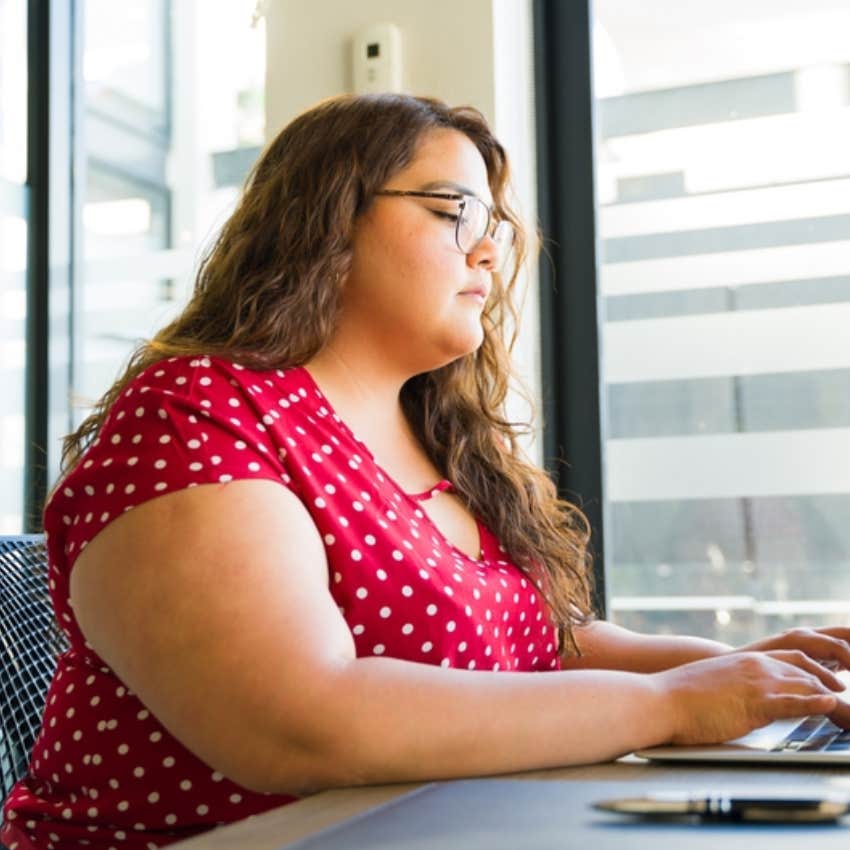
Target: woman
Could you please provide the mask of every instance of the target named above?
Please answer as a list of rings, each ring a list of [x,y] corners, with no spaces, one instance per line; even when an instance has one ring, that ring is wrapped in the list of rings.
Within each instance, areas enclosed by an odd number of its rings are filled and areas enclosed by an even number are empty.
[[[837,679],[818,661],[849,665],[848,629],[793,632],[738,651],[704,639],[643,637],[592,619],[585,521],[521,455],[502,409],[510,373],[504,328],[512,313],[510,295],[523,254],[521,227],[505,201],[509,169],[502,149],[477,111],[406,96],[343,97],[326,101],[297,118],[271,143],[251,175],[243,199],[200,269],[195,294],[182,315],[137,352],[128,369],[66,445],[66,473],[45,510],[54,606],[72,647],[59,661],[29,771],[6,803],[4,842],[10,846],[156,847],[331,786],[487,774],[608,759],[652,743],[723,741],[779,717],[828,712],[845,724],[850,717],[836,702]]]

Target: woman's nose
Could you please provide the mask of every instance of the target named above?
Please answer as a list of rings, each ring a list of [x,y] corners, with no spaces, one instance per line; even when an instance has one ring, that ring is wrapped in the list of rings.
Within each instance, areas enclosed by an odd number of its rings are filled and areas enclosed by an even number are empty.
[[[498,252],[498,248],[491,234],[487,233],[479,242],[467,256],[467,261],[470,266],[475,267],[482,267],[489,271],[495,271],[497,262]]]

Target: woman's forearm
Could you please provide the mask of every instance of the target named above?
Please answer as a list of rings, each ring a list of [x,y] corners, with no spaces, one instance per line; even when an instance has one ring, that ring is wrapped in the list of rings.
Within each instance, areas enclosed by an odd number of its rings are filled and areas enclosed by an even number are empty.
[[[674,733],[669,696],[654,678],[619,671],[578,671],[543,673],[499,673],[450,670],[387,658],[363,658],[342,666],[327,682],[328,700],[316,716],[315,743],[303,749],[312,755],[297,768],[305,787],[289,790],[302,791],[337,786],[473,776],[608,760],[635,749],[669,740]],[[279,790],[291,780],[270,774],[270,790]],[[285,764],[286,754],[270,763]]]
[[[372,657],[346,660],[320,670],[300,702],[299,714],[278,717],[279,736],[269,738],[253,764],[260,790],[302,793],[337,786],[471,777],[609,760],[633,750],[666,742],[713,743],[736,738],[777,718],[835,712],[840,682],[820,665],[800,654],[727,653],[653,674],[606,670],[575,670],[529,673],[506,673],[444,669],[396,659]]]
[[[634,632],[606,621],[599,620],[577,629],[575,635],[582,656],[568,656],[562,659],[563,666],[568,669],[603,669],[650,673],[666,670],[690,662],[723,654],[731,651],[732,647],[722,643],[702,638],[685,636],[645,635]]]

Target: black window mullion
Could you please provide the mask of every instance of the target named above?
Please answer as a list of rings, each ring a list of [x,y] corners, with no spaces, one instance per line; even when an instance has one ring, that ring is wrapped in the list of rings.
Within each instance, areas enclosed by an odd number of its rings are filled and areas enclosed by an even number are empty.
[[[70,284],[73,253],[71,199],[73,126],[72,111],[75,0],[28,0],[27,29],[28,97],[27,180],[29,198],[26,290],[25,353],[24,532],[41,532],[41,515],[51,477],[55,476],[58,454],[57,434],[67,433],[67,419],[50,414],[68,410],[68,302],[71,296]]]
[[[607,607],[604,568],[603,507],[602,408],[594,180],[594,115],[591,42],[592,0],[534,0],[535,102],[537,145],[538,212],[544,240],[539,269],[540,285],[541,341],[545,463],[554,477],[561,496],[581,506],[592,525],[597,603],[603,616]]]
[[[45,496],[47,484],[47,445],[49,352],[48,341],[49,311],[49,227],[50,49],[50,0],[28,0],[27,24],[28,104],[27,162],[27,182],[29,190],[25,330],[26,349],[25,388],[24,513],[24,532],[40,531],[40,506]]]

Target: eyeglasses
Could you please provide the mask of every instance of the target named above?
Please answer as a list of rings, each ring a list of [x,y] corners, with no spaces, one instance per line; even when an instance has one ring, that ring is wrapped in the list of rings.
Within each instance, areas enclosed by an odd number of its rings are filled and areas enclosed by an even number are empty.
[[[450,216],[455,222],[455,240],[458,248],[464,255],[469,255],[477,248],[487,235],[491,237],[497,249],[496,257],[492,271],[497,272],[502,270],[511,251],[516,235],[514,226],[507,220],[493,221],[494,217],[490,207],[476,196],[457,193],[442,193],[438,192],[393,190],[388,189],[375,192],[376,195],[385,196],[427,198],[458,202],[457,216]]]

